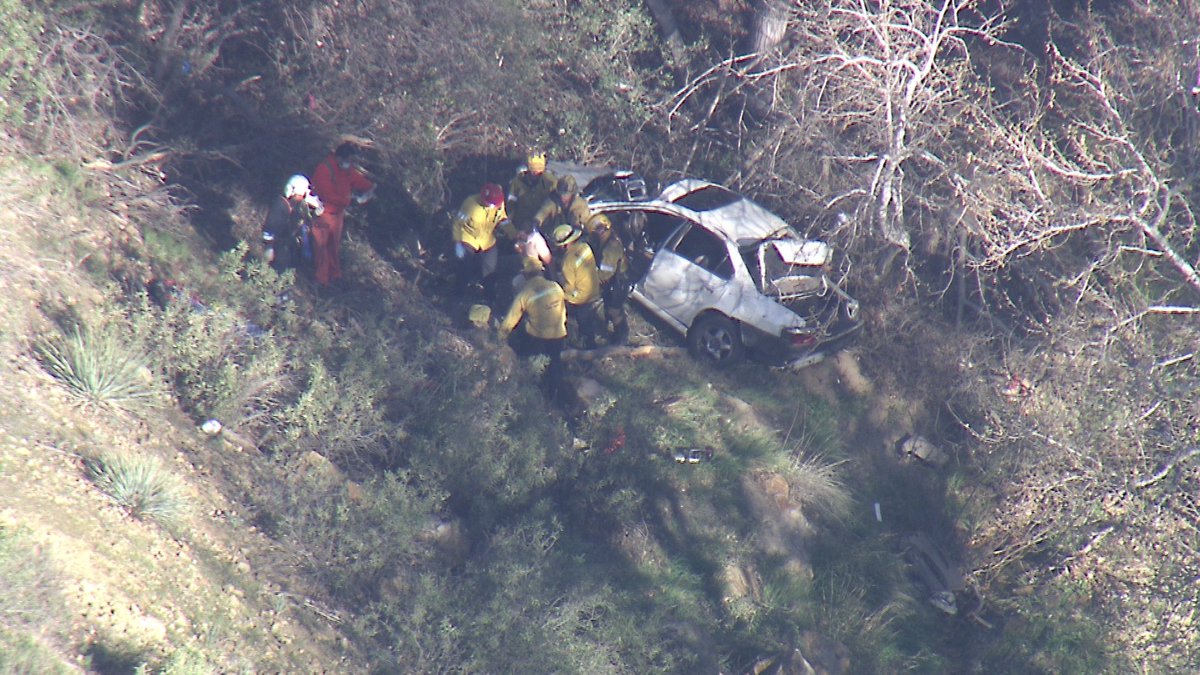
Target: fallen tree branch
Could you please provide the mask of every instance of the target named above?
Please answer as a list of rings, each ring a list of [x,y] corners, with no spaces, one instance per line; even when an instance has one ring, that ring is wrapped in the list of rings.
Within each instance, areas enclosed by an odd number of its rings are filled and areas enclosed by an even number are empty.
[[[562,360],[593,361],[616,356],[629,357],[629,358],[682,356],[686,353],[686,349],[678,347],[662,347],[654,345],[644,345],[642,346],[609,346],[591,350],[571,349],[563,350],[562,355]]]
[[[1133,486],[1138,489],[1143,489],[1152,485],[1160,481],[1180,463],[1196,455],[1200,454],[1200,446],[1184,450],[1179,453],[1169,461],[1158,471],[1148,478],[1138,481]]]
[[[1149,314],[1187,315],[1192,314],[1200,314],[1200,308],[1185,306],[1167,306],[1158,305],[1151,306],[1140,312],[1139,312],[1115,325],[1110,332],[1121,328],[1140,319]]]
[[[1189,353],[1168,359],[1154,364],[1151,368],[1151,373],[1152,371],[1180,364],[1190,360],[1194,358],[1196,352],[1189,352]]]
[[[170,157],[171,151],[167,150],[158,150],[147,154],[135,156],[125,160],[117,162],[112,162],[103,158],[99,158],[84,162],[82,166],[88,169],[106,171],[114,171],[130,167],[143,165],[162,161]]]

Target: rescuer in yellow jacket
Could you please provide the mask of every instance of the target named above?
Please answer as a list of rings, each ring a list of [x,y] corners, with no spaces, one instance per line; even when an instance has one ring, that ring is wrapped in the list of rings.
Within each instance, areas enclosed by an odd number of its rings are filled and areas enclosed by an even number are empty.
[[[490,296],[492,289],[492,278],[497,266],[496,229],[507,220],[503,190],[498,184],[486,183],[478,194],[466,197],[452,221],[452,235],[454,243],[454,253],[457,264],[455,290],[460,293],[472,284],[480,283]]]
[[[543,276],[543,265],[536,257],[524,257],[522,272],[526,282],[515,298],[507,314],[497,327],[502,338],[509,338],[519,324],[524,323],[524,334],[510,341],[515,351],[525,356],[543,354],[551,360],[544,376],[550,399],[555,399],[562,387],[562,373],[561,354],[567,333],[567,313],[563,290],[559,284]]]
[[[628,261],[623,243],[613,230],[612,224],[609,218],[603,214],[596,214],[589,222],[589,228],[594,239],[594,247],[600,251],[600,259],[598,271],[606,323],[611,324],[613,330],[609,335],[609,344],[617,345],[627,342],[629,330],[625,308],[629,290],[628,271]]]
[[[596,347],[596,339],[603,326],[600,314],[600,287],[599,272],[592,249],[587,243],[581,240],[582,230],[563,223],[554,230],[552,238],[557,250],[554,255],[556,280],[561,283],[568,307],[568,315],[577,321],[584,348],[589,349]]]
[[[512,222],[516,228],[526,228],[532,224],[534,217],[556,186],[557,180],[553,173],[546,170],[546,155],[542,152],[534,151],[529,154],[525,165],[510,182],[507,200],[507,208]]]
[[[593,214],[585,198],[580,195],[576,180],[568,175],[559,179],[553,191],[544,201],[533,217],[534,225],[539,228],[548,228],[551,232],[556,225],[566,224],[582,231]]]

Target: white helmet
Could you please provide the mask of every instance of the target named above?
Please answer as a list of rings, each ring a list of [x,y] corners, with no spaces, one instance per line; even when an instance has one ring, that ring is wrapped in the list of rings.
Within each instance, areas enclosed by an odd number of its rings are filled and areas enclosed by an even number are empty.
[[[295,196],[304,196],[308,194],[310,189],[310,184],[308,179],[302,175],[293,175],[288,180],[285,186],[284,193],[284,198],[289,198]]]

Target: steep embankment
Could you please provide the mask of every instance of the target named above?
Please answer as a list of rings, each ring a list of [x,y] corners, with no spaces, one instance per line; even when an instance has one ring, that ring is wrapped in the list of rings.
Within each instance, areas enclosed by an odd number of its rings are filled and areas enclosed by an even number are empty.
[[[352,670],[351,651],[338,645],[327,621],[306,610],[277,545],[243,520],[242,507],[227,500],[227,487],[208,465],[239,450],[224,442],[205,438],[162,397],[157,406],[133,413],[83,396],[49,374],[39,358],[39,348],[53,343],[61,329],[111,312],[116,286],[104,273],[140,237],[135,225],[106,210],[87,206],[88,188],[81,177],[10,152],[0,158],[4,189],[0,197],[0,226],[7,235],[0,247],[0,338],[4,355],[0,391],[0,565],[11,584],[4,607],[21,614],[0,633],[0,665],[21,670],[88,668],[102,672],[124,672],[142,664],[193,664],[221,671],[306,672],[315,667]],[[155,518],[154,504],[120,506],[112,497],[137,485],[110,485],[106,495],[95,478],[97,462],[111,462],[123,457],[163,478],[158,486],[171,512]],[[33,562],[40,574],[24,576],[19,567]],[[147,385],[156,376],[143,371]],[[242,462],[260,460],[245,453]]]

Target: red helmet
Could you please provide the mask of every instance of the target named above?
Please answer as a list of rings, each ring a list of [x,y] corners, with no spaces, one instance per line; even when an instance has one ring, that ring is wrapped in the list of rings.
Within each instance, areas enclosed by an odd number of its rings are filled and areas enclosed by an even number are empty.
[[[485,205],[493,207],[498,207],[503,204],[505,197],[503,189],[499,185],[492,183],[487,183],[482,186],[480,193],[480,200]]]

